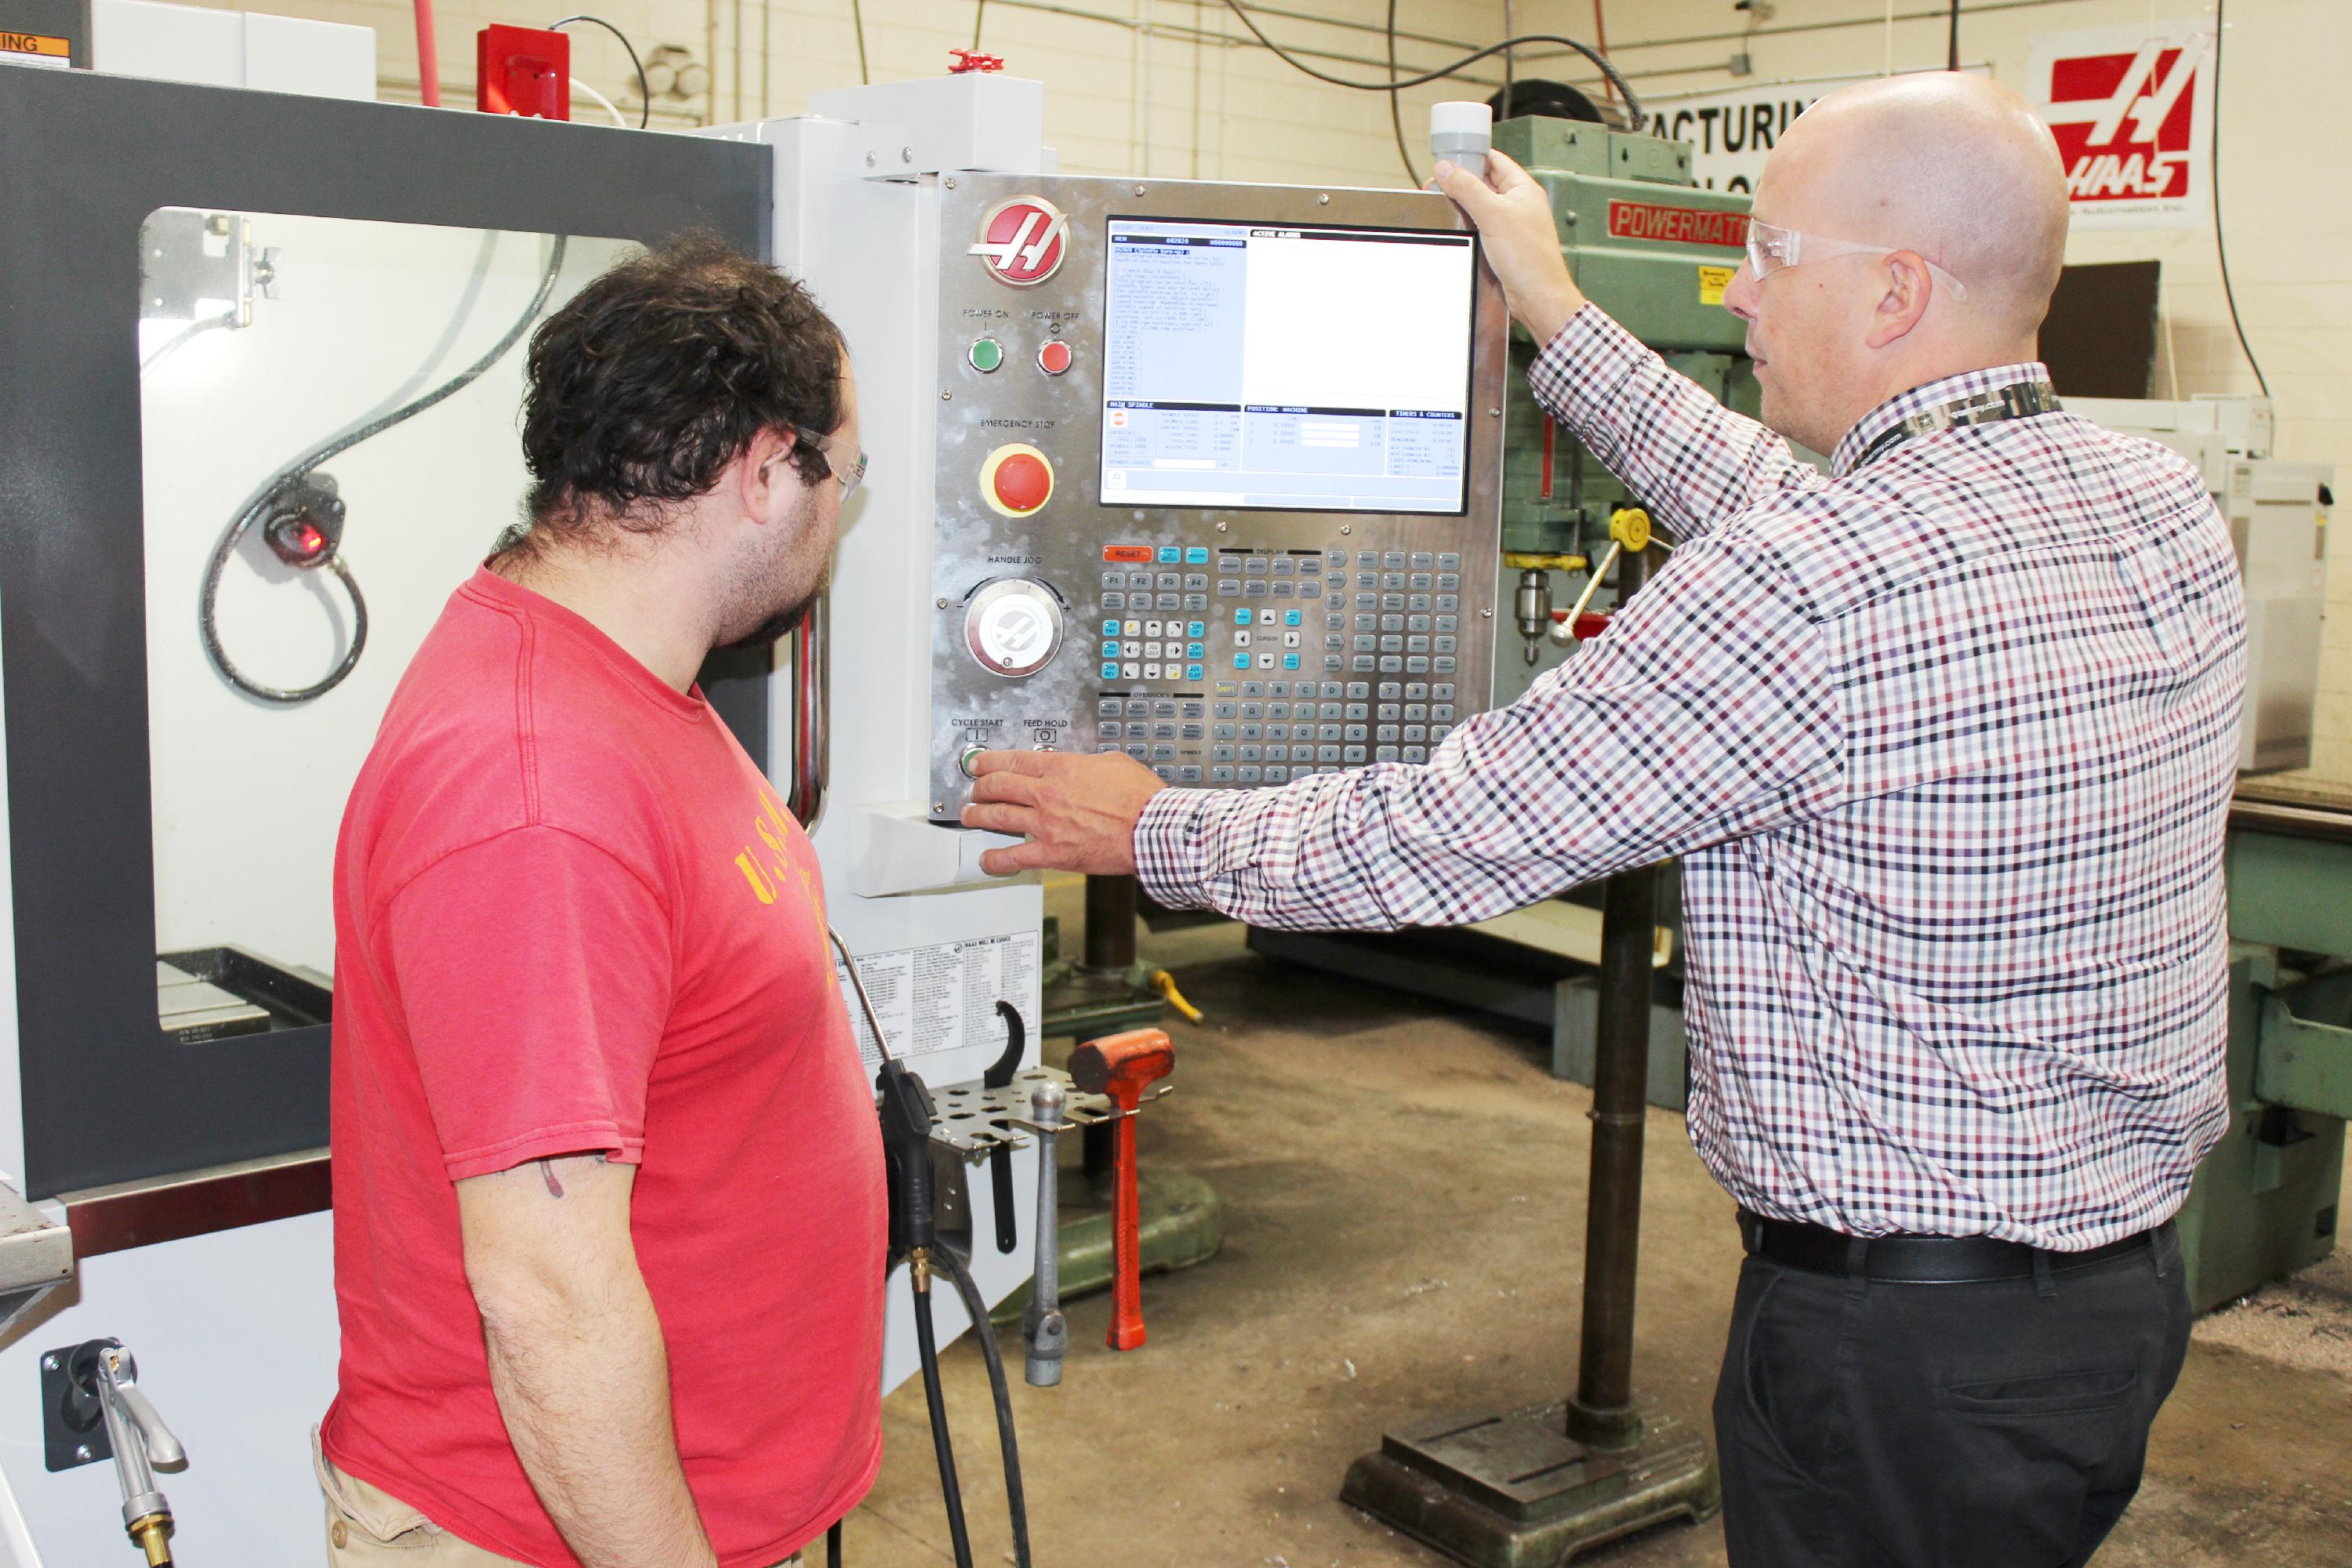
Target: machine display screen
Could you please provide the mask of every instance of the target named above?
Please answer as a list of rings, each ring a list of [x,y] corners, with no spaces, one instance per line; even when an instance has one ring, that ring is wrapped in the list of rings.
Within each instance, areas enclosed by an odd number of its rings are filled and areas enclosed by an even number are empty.
[[[1456,514],[1465,510],[1465,460],[1473,340],[1475,249],[1471,235],[1445,231],[1285,226],[1114,216],[1108,220],[1100,498],[1102,505]]]

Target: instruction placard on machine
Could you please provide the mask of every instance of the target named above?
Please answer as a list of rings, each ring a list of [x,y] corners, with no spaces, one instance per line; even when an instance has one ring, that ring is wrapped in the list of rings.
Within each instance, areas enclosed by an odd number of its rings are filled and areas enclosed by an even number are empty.
[[[859,956],[857,970],[895,1055],[902,1059],[973,1046],[987,1046],[992,1055],[1002,1048],[1006,1032],[995,1006],[1000,999],[1012,1003],[1036,1035],[1035,998],[1039,983],[1040,937],[1034,931]],[[836,963],[836,973],[864,1059],[869,1068],[878,1068],[881,1058],[845,967]]]

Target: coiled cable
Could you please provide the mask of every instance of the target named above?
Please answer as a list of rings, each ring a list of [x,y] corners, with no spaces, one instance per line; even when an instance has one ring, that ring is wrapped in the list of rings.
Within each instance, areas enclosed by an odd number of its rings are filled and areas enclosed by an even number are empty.
[[[354,577],[340,553],[340,541],[331,541],[319,564],[328,567],[342,584],[354,609],[354,624],[350,644],[340,662],[320,680],[299,688],[278,688],[258,682],[237,668],[220,642],[216,622],[217,595],[222,576],[234,551],[258,521],[289,499],[318,468],[344,452],[440,404],[486,374],[521,340],[550,299],[567,248],[568,236],[555,236],[542,277],[527,308],[501,339],[472,365],[431,391],[381,417],[324,441],[272,476],[228,524],[210,556],[200,593],[199,634],[208,658],[221,675],[240,691],[265,701],[289,705],[316,699],[341,683],[354,669],[364,647],[368,626],[366,605]]]

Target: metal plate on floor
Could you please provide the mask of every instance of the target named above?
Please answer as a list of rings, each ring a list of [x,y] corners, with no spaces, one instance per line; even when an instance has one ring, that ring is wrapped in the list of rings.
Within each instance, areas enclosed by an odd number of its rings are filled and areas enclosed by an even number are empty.
[[[1594,1546],[1671,1520],[1702,1521],[1720,1507],[1719,1481],[1706,1441],[1675,1416],[1649,1416],[1639,1442],[1620,1450],[1588,1447],[1567,1437],[1565,1405],[1554,1404],[1500,1415],[1481,1414],[1438,1419],[1383,1436],[1381,1448],[1349,1468],[1341,1500],[1473,1568],[1551,1568]]]

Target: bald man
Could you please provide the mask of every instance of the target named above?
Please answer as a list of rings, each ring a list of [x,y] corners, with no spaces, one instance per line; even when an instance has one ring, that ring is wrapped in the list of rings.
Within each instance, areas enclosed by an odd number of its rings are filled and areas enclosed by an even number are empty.
[[[2086,1561],[2137,1489],[2150,1422],[2181,1367],[2189,1315],[2172,1216],[2227,1120],[2223,839],[2243,681],[2243,605],[2229,532],[2189,462],[2060,411],[2034,344],[2062,260],[2067,201],[2055,146],[2020,98],[1984,79],[1938,74],[1853,87],[1820,101],[1779,142],[1758,189],[1748,256],[1725,300],[1745,321],[1763,394],[1761,424],[1725,411],[1586,301],[1564,268],[1545,194],[1506,157],[1439,179],[1475,222],[1515,315],[1542,344],[1532,391],[1669,525],[1679,545],[1610,628],[1512,705],[1456,728],[1422,765],[1381,765],[1247,793],[1174,791],[1124,757],[990,753],[966,822],[1031,839],[985,858],[989,869],[1135,870],[1163,904],[1213,906],[1262,926],[1371,929],[1467,923],[1668,856],[1683,860],[1693,1142],[1738,1205],[1746,1250],[1715,1412],[1735,1568],[2051,1568]],[[1826,477],[1795,457],[1784,437],[1832,455]]]

